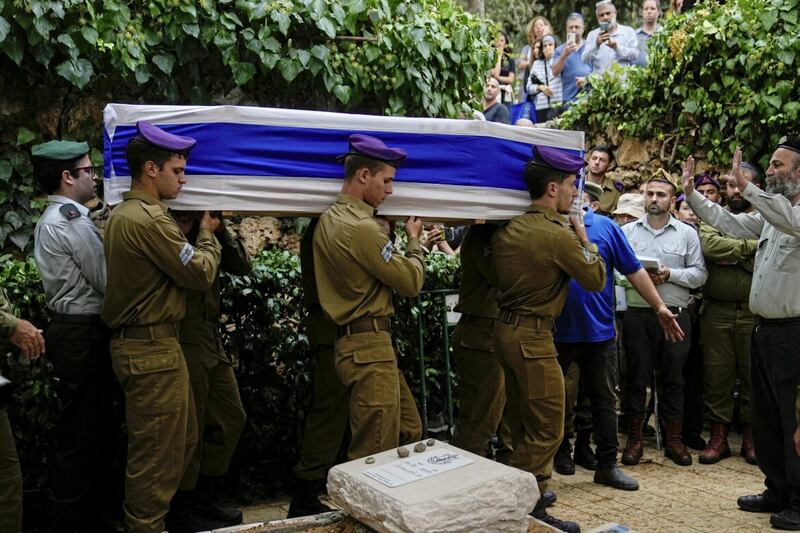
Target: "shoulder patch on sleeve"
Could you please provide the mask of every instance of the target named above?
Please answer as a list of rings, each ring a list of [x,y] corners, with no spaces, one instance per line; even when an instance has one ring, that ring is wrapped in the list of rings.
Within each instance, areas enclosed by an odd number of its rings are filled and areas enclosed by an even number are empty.
[[[381,256],[387,264],[392,258],[393,253],[394,249],[394,245],[391,241],[387,241],[386,245],[385,245],[381,251]]]
[[[59,211],[67,220],[72,220],[81,216],[78,207],[71,203],[65,203],[60,206]]]
[[[182,248],[179,254],[179,259],[184,267],[185,267],[192,258],[195,253],[195,248],[190,244],[187,241]]]
[[[618,190],[616,191],[622,192],[624,188],[624,184],[623,183],[618,181],[614,181],[614,187]]]

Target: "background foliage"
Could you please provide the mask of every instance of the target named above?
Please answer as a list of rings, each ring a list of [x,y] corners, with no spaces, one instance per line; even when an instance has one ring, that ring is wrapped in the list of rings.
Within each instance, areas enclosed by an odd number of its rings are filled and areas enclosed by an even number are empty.
[[[592,81],[593,91],[565,115],[561,127],[586,130],[588,134],[608,132],[625,136],[666,140],[674,149],[673,163],[677,164],[691,154],[717,165],[727,165],[736,145],[741,143],[746,158],[758,161],[764,169],[778,139],[788,131],[797,130],[800,110],[800,87],[796,82],[800,52],[800,0],[741,0],[720,5],[715,2],[705,2],[682,16],[668,18],[664,31],[649,41],[649,62],[647,68],[627,70],[625,78],[610,72]]]
[[[231,492],[246,500],[288,486],[292,481],[291,470],[297,459],[304,418],[311,401],[311,378],[315,361],[310,353],[304,327],[300,264],[297,256],[287,251],[271,249],[254,258],[252,275],[239,277],[227,276],[223,284],[221,327],[226,348],[239,362],[237,373],[243,403],[248,414],[248,421],[227,480]],[[16,382],[14,401],[9,409],[20,455],[27,489],[48,486],[48,476],[53,457],[57,402],[52,365],[46,356],[30,364],[14,351],[0,360],[0,372]],[[429,410],[432,414],[444,412],[442,341],[442,327],[436,320],[441,314],[441,303],[424,297],[422,309],[418,308],[416,299],[397,298],[395,327],[400,365],[405,369],[412,389],[419,399],[420,383],[417,340],[417,318],[421,318],[425,325],[424,342],[426,357]],[[37,324],[46,324],[44,296],[38,272],[32,259],[20,261],[4,256],[0,281],[19,313]],[[434,254],[427,263],[425,289],[457,288],[459,277],[458,259]]]
[[[482,76],[492,59],[490,22],[463,11],[453,0],[275,0],[267,1],[231,0],[13,0],[0,0],[0,187],[0,251],[9,243],[19,250],[30,248],[30,234],[40,206],[30,206],[34,188],[28,156],[31,143],[56,137],[89,139],[91,146],[101,147],[102,109],[107,102],[185,103],[200,104],[226,103],[398,115],[457,117],[481,94]]]

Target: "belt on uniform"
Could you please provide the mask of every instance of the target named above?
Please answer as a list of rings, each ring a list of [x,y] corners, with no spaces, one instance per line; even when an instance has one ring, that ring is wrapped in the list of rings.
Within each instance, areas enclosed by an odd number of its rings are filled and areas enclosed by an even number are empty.
[[[150,326],[130,326],[122,327],[114,331],[113,337],[119,339],[152,340],[162,338],[173,338],[178,336],[176,324],[157,324]]]
[[[365,318],[356,320],[344,325],[337,327],[337,337],[347,336],[355,333],[370,332],[378,332],[382,331],[391,332],[391,321],[389,317],[379,317],[375,318]]]
[[[99,314],[78,315],[64,314],[53,312],[51,322],[55,323],[76,324],[92,324],[101,323],[101,315]]]
[[[655,315],[656,311],[649,307],[629,307],[625,312],[630,312],[646,314]],[[687,308],[683,307],[667,306],[668,310],[677,315],[678,315],[687,310]]]
[[[509,311],[505,311],[501,310],[498,319],[506,324],[512,325],[515,327],[523,327],[541,330],[553,330],[553,318],[546,318],[530,315],[522,315]]]
[[[793,317],[772,319],[759,316],[755,316],[755,322],[756,326],[775,326],[796,325],[800,325],[800,317]]]
[[[742,302],[720,301],[706,298],[706,306],[713,306],[740,311],[749,311],[749,302]]]
[[[466,314],[462,314],[460,321],[463,324],[469,324],[478,327],[488,329],[494,329],[495,319]]]

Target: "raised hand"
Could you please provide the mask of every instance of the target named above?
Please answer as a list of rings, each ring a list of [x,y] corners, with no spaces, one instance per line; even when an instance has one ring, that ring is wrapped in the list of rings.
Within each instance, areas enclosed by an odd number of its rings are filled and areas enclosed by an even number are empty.
[[[688,197],[694,189],[694,181],[695,161],[693,156],[689,156],[682,166],[682,181],[684,194]]]

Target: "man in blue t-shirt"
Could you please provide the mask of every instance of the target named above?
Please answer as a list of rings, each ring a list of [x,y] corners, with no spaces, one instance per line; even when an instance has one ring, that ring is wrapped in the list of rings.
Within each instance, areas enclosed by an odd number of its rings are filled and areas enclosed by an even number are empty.
[[[554,51],[553,75],[561,75],[562,83],[562,99],[566,105],[575,100],[580,91],[585,87],[586,78],[592,71],[591,66],[583,61],[581,57],[585,46],[583,35],[585,28],[584,17],[579,13],[573,13],[568,16],[566,24],[567,40]]]
[[[614,404],[618,376],[614,311],[615,307],[613,273],[615,269],[625,276],[654,310],[668,339],[672,341],[684,337],[674,315],[664,304],[649,276],[640,263],[621,229],[609,219],[589,210],[583,215],[588,238],[597,245],[607,269],[607,282],[603,291],[595,293],[584,290],[577,283],[571,282],[566,303],[560,316],[556,319],[554,339],[562,371],[566,371],[573,362],[577,363],[591,406],[596,446],[597,465],[593,482],[624,490],[637,490],[639,486],[637,481],[623,472],[617,465],[617,420]]]

